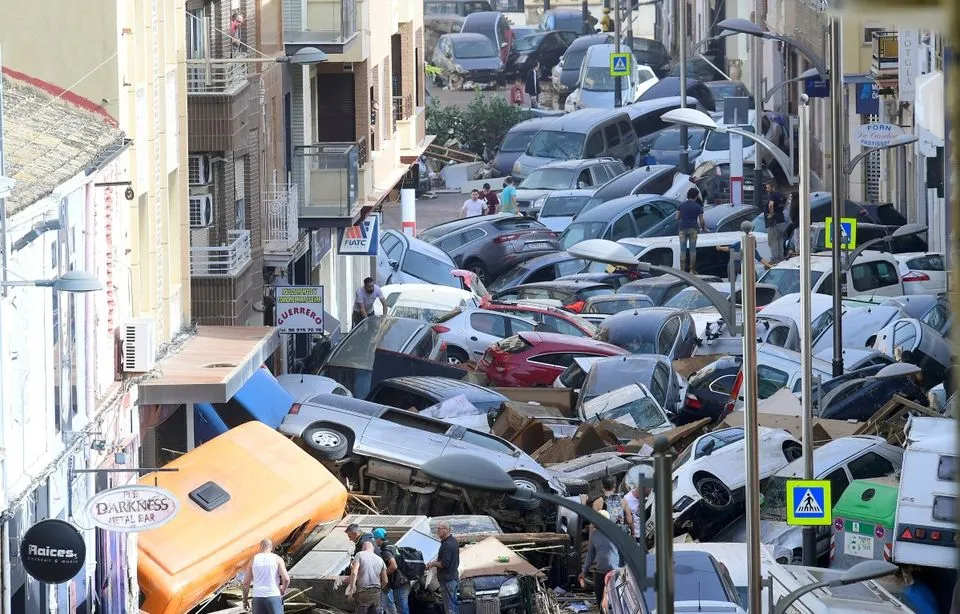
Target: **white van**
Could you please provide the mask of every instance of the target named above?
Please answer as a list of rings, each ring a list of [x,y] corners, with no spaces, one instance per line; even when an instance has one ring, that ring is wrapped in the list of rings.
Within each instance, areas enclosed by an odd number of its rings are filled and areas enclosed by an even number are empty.
[[[956,481],[957,449],[956,423],[952,418],[911,417],[904,430],[907,440],[901,472],[900,491],[896,515],[895,539],[892,555],[895,563],[957,569],[957,549],[958,529],[955,519],[955,506],[960,489]]]
[[[728,247],[742,240],[742,233],[738,232],[720,232],[698,234],[696,268],[698,275],[712,275],[722,278],[728,278],[729,252],[716,250],[718,246]],[[624,246],[642,262],[656,265],[680,268],[680,244],[678,236],[662,236],[658,237],[632,238],[621,239],[618,243]],[[766,233],[752,233],[756,240],[757,250],[764,259],[770,259],[770,254]],[[757,263],[758,274],[762,273],[763,267]]]
[[[905,294],[899,271],[899,263],[895,256],[882,252],[867,250],[860,254],[846,274],[846,296],[866,295],[871,296],[901,296]],[[779,263],[767,272],[759,281],[777,286],[781,296],[800,291],[800,274],[801,258],[795,257]],[[832,294],[832,276],[833,265],[831,256],[827,252],[811,256],[812,291],[816,293]]]

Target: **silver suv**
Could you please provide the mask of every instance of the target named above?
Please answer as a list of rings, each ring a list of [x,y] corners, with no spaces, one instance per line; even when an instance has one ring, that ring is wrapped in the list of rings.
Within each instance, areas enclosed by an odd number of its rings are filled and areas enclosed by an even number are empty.
[[[518,212],[531,217],[536,217],[550,191],[557,190],[580,189],[595,189],[627,171],[623,162],[613,158],[603,157],[600,158],[564,160],[547,163],[531,171],[517,187],[516,196]]]

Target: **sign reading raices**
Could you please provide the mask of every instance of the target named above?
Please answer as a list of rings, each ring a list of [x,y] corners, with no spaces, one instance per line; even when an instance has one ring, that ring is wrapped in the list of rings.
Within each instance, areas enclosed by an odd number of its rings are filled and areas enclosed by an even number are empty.
[[[282,286],[275,289],[275,303],[276,325],[282,333],[294,334],[299,333],[318,334],[323,332],[324,299],[322,286]]]
[[[42,582],[57,584],[70,581],[82,570],[85,563],[86,549],[83,537],[76,527],[65,521],[57,519],[48,519],[38,522],[28,529],[21,539],[19,546],[20,559],[24,569],[30,576]]]
[[[136,532],[156,528],[169,522],[177,513],[179,505],[174,495],[168,491],[157,487],[134,485],[118,487],[98,493],[87,504],[87,513],[94,524],[103,529],[120,532]]]

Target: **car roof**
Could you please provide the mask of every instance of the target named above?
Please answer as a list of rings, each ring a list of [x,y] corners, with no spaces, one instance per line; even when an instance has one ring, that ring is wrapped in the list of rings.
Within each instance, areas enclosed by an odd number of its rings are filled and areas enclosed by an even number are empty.
[[[643,298],[650,298],[646,295],[641,293],[617,293],[609,295],[599,295],[587,298],[586,300],[588,303],[607,302],[622,300],[631,300]]]
[[[698,236],[697,243],[698,247],[706,246],[727,245],[731,245],[741,240],[742,236],[742,232],[732,231],[726,232],[714,232],[702,233]],[[646,247],[668,245],[679,243],[679,237],[675,235],[669,236],[643,237],[636,238],[631,237],[618,240],[617,242],[623,244]],[[765,233],[755,232],[753,236],[761,236],[766,239]],[[600,205],[596,208],[587,213],[600,209]],[[577,222],[582,219],[578,217]],[[583,217],[587,217],[585,213]]]
[[[823,252],[811,255],[811,269],[815,271],[825,272],[829,272],[833,270],[832,258],[829,252]],[[864,250],[858,257],[855,264],[861,264],[865,262],[896,260],[893,256],[885,252],[870,250]],[[777,263],[773,268],[776,269],[788,269],[799,270],[801,265],[801,258],[798,256]]]
[[[517,218],[514,214],[501,212],[490,215],[480,215],[450,220],[435,225],[421,230],[421,236],[426,233],[435,233],[439,230],[443,230],[444,234],[439,236],[454,232],[458,232],[474,226],[506,219]]]
[[[704,218],[714,220],[722,220],[729,216],[740,214],[747,211],[759,211],[754,205],[748,204],[741,204],[737,205],[729,204],[718,204],[704,209]]]
[[[386,232],[392,234],[401,238],[407,242],[408,249],[427,255],[434,257],[445,262],[453,262],[447,253],[425,241],[405,235],[395,230],[390,230]]]
[[[599,122],[623,116],[623,119],[629,120],[629,116],[624,113],[623,109],[586,108],[577,110],[554,119],[553,123],[543,128],[553,131],[586,132],[585,130],[592,128]]]
[[[655,200],[663,200],[665,197],[661,195],[637,194],[613,199],[596,206],[588,211],[577,216],[576,222],[587,222],[602,221],[609,222],[613,220],[615,216],[634,207],[639,204]]]
[[[571,279],[573,280],[559,279],[550,281],[534,282],[515,286],[515,288],[553,288],[563,290],[575,291],[586,288],[603,287],[612,287],[607,284],[585,280]]]
[[[610,40],[613,40],[613,36],[609,33],[599,33],[597,34],[593,34],[581,36],[574,40],[568,48],[568,51],[572,49],[577,49],[590,47],[597,44],[602,44]]]
[[[841,464],[851,457],[871,448],[886,443],[884,439],[878,436],[862,435],[854,435],[833,439],[814,450],[814,472],[815,476],[823,474]],[[803,458],[792,462],[779,471],[776,475],[790,477],[802,474],[803,464]]]
[[[550,264],[571,260],[580,259],[564,251],[557,251],[532,258],[517,264],[516,267],[531,270]]]
[[[610,54],[614,53],[616,46],[610,43],[602,43],[588,48],[585,59],[587,65],[592,67],[601,66],[608,66],[610,61]]]
[[[628,354],[628,355],[608,357],[597,361],[591,364],[590,371],[611,368],[618,364],[625,362],[630,364],[631,369],[635,369],[642,375],[650,375],[657,364],[666,363],[672,368],[672,361],[666,356],[658,354]]]
[[[556,117],[536,117],[519,122],[509,129],[508,134],[518,132],[537,132],[544,127],[555,121]]]
[[[457,33],[454,33],[443,35],[456,41],[488,41],[489,39],[483,34],[471,32],[461,32]]]
[[[628,193],[648,178],[671,169],[677,169],[674,165],[655,164],[629,170],[607,181],[596,190],[596,196],[601,197],[607,192],[614,192],[619,193],[624,191]]]
[[[658,306],[654,307],[640,308],[632,310],[626,310],[610,316],[601,324],[601,328],[608,327],[611,323],[616,324],[630,320],[635,324],[643,325],[665,320],[671,316],[688,313],[686,311],[678,308],[674,308]]]
[[[633,118],[648,114],[667,107],[674,107],[680,105],[681,97],[677,95],[638,100],[621,108]],[[699,101],[695,97],[687,95],[687,106],[696,107],[700,105]]]
[[[543,165],[537,168],[572,168],[574,169],[611,161],[603,158],[589,158],[586,159],[557,160]]]
[[[378,387],[388,384],[409,390],[429,393],[433,396],[448,398],[462,394],[468,399],[475,399],[498,398],[506,401],[505,396],[490,389],[468,381],[436,376],[405,376],[389,378],[377,384]]]
[[[466,26],[467,21],[482,22],[494,22],[501,17],[501,13],[497,11],[480,11],[478,12],[471,13],[465,17],[464,23]]]
[[[604,353],[612,355],[619,355],[629,353],[623,348],[587,337],[537,331],[523,331],[516,335],[531,345],[552,344],[587,350],[591,350],[595,353]]]

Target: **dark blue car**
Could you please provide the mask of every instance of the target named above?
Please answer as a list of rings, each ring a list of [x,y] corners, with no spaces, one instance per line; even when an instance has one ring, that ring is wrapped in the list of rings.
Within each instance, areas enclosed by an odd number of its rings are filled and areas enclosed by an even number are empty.
[[[294,402],[293,398],[279,383],[270,371],[261,366],[247,381],[226,403],[199,403],[194,405],[194,432],[195,444],[199,445],[214,438],[241,424],[255,420],[261,422],[274,429],[278,427],[288,413]]]

